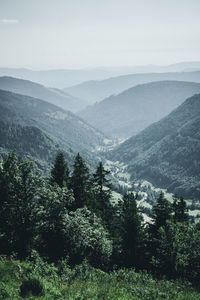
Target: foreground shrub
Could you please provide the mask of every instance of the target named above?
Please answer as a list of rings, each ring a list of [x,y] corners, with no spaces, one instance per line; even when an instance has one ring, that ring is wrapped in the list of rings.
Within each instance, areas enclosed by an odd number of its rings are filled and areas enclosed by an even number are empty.
[[[43,285],[39,279],[35,278],[29,278],[31,279],[27,279],[23,280],[23,281],[20,287],[20,295],[23,297],[25,297],[31,294],[34,296],[40,296],[44,294],[44,289]]]

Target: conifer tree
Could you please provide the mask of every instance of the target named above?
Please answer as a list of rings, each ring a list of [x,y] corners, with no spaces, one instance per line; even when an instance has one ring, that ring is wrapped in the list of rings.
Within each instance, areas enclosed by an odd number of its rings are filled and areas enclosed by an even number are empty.
[[[97,167],[96,171],[93,175],[93,186],[94,198],[91,200],[93,201],[92,208],[93,206],[95,212],[102,218],[105,224],[109,225],[111,222],[113,215],[113,207],[110,202],[112,193],[110,180],[106,177],[109,176],[110,172],[104,169],[102,162],[101,161]]]
[[[164,236],[168,236],[168,234],[170,226],[172,219],[172,207],[170,202],[164,197],[164,193],[162,192],[161,192],[156,204],[153,208],[153,222],[149,227],[149,241],[147,246],[147,250],[149,254],[149,260],[154,268],[154,271],[157,271],[159,268],[158,264],[159,264],[160,259],[162,256],[162,249],[161,245],[162,237]]]
[[[172,208],[170,202],[164,197],[164,193],[162,192],[161,192],[156,204],[153,208],[153,219],[154,223],[153,225],[156,230],[158,230],[161,226],[165,226],[167,221],[171,219]]]
[[[69,169],[67,164],[65,161],[64,156],[62,152],[58,152],[55,160],[54,165],[51,171],[51,177],[50,181],[53,183],[59,184],[57,185],[60,187],[69,187]]]
[[[188,217],[187,211],[188,211],[186,203],[182,197],[179,198],[175,197],[174,197],[173,206],[172,204],[174,215],[174,220],[175,224],[177,222],[187,222],[189,218]]]
[[[122,255],[122,259],[124,266],[129,267],[138,267],[140,263],[140,258],[142,254],[140,252],[142,244],[142,239],[143,235],[142,228],[142,217],[137,206],[135,197],[133,193],[128,193],[123,196],[123,200],[121,204],[120,212],[121,226],[121,235]]]
[[[73,165],[74,168],[71,179],[71,187],[73,191],[75,200],[74,203],[74,209],[80,208],[85,206],[88,203],[90,195],[90,190],[91,186],[90,181],[89,171],[83,159],[80,155],[79,153],[78,153],[75,159],[74,166]]]

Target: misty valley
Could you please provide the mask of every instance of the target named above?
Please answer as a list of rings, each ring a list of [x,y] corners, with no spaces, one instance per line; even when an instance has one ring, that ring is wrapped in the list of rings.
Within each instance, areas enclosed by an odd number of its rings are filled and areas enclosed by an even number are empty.
[[[16,69],[14,78],[12,69],[0,70],[6,73],[0,78],[0,253],[1,299],[19,299],[25,297],[38,297],[42,299],[181,299],[200,299],[198,284],[200,273],[200,130],[200,71],[134,74],[113,77],[97,81],[90,81],[64,88],[57,86],[47,87],[43,84],[44,74],[38,75],[38,82],[32,81],[19,74]]]

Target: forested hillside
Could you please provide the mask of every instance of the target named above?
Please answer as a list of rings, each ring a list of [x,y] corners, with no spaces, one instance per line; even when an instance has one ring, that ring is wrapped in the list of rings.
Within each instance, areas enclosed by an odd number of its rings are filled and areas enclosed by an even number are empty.
[[[160,81],[162,82],[157,82],[140,85],[127,90],[118,95],[107,98],[100,102],[88,107],[78,114],[88,122],[108,135],[116,136],[123,139],[136,134],[154,122],[159,121],[160,119],[168,114],[182,103],[189,97],[200,92],[200,83],[183,82],[175,81]]]
[[[21,95],[2,90],[0,90],[0,115],[1,121],[10,126],[15,127],[15,125],[19,125],[25,127],[24,131],[30,130],[30,127],[38,128],[37,138],[39,134],[39,140],[32,139],[32,143],[38,141],[38,145],[36,145],[39,154],[39,148],[41,147],[40,142],[45,143],[45,149],[53,149],[58,147],[68,153],[68,157],[75,153],[80,152],[91,162],[95,160],[95,157],[92,151],[97,147],[104,144],[104,135],[73,114],[47,102],[42,100]],[[12,142],[11,140],[5,142],[4,132],[3,131],[1,140],[4,140],[4,145],[9,145],[8,149],[11,150],[19,150],[19,145],[15,148],[15,143],[11,148]],[[26,144],[30,139],[30,137],[24,135],[25,140],[20,142],[20,146],[25,145],[24,152],[26,152]],[[22,129],[17,128],[17,134],[14,139],[13,142],[17,139],[17,136]],[[9,137],[9,129],[8,127],[6,135]],[[34,154],[31,149],[30,148],[30,155]],[[20,154],[23,150],[21,148]],[[28,125],[29,129],[26,129]],[[36,129],[34,129],[35,134]]]
[[[1,89],[33,97],[41,99],[67,110],[74,112],[84,108],[87,104],[82,100],[72,96],[62,90],[50,88],[48,88],[44,86],[34,82],[26,80],[10,77],[9,77],[3,76],[5,77],[0,77],[0,89]]]
[[[188,99],[180,106],[170,114],[158,122],[153,124],[137,135],[129,139],[108,154],[113,159],[127,164],[127,168],[133,178],[142,178],[148,180],[157,186],[167,188],[168,190],[188,198],[199,200],[200,192],[200,136],[199,132],[200,124],[200,95],[198,94]]]
[[[52,160],[56,155],[59,148],[58,144],[55,144],[52,139],[51,139],[38,128],[31,126],[22,126],[18,124],[10,123],[5,123],[0,120],[0,156],[2,156],[6,153],[10,151],[14,151],[21,156],[34,161],[39,168],[41,170],[45,173],[48,173]],[[67,160],[71,162],[74,156],[74,152],[68,152],[62,149],[64,153]]]

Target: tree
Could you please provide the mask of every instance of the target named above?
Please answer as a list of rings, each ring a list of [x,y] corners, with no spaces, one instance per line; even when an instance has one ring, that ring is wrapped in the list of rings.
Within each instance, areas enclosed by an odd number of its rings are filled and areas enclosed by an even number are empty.
[[[200,269],[200,231],[194,226],[189,225],[185,222],[179,222],[175,223],[171,221],[167,221],[167,228],[160,227],[159,232],[160,233],[158,246],[156,250],[155,256],[153,258],[152,262],[155,270],[158,275],[166,275],[171,278],[177,278],[186,279],[192,281],[196,283],[199,281]]]
[[[38,200],[37,213],[36,212],[37,220],[37,237],[35,245],[38,249],[40,253],[44,256],[48,257],[52,261],[57,261],[62,258],[68,256],[69,246],[68,241],[66,237],[67,235],[66,231],[67,225],[69,218],[68,211],[68,207],[71,207],[74,199],[70,191],[66,188],[61,188],[58,186],[54,186],[46,184],[41,190]]]
[[[0,232],[3,233],[3,237],[1,241],[2,252],[9,254],[13,251],[18,253],[20,257],[25,257],[29,251],[33,242],[35,225],[35,207],[36,203],[35,200],[39,188],[42,181],[40,176],[34,169],[32,163],[18,158],[15,153],[11,153],[4,159],[0,174],[0,197],[1,201],[0,208]]]
[[[161,192],[156,204],[153,208],[153,226],[157,231],[161,226],[165,226],[167,221],[171,219],[172,208],[170,203],[164,196],[163,192]]]
[[[108,215],[111,213],[112,207],[111,203],[110,203],[112,191],[111,190],[111,185],[110,181],[107,177],[110,173],[110,172],[104,169],[102,162],[101,161],[97,167],[96,171],[93,175],[93,181],[92,179],[93,185],[94,197],[92,206],[97,214],[104,220],[108,220],[110,216]]]
[[[90,212],[86,207],[75,210],[75,212],[70,212],[68,221],[67,226],[68,238],[70,247],[69,248],[69,257],[72,264],[77,264],[86,259],[94,266],[99,268],[100,267],[106,268],[108,266],[110,257],[112,253],[112,243],[108,237],[108,232],[104,228],[102,224],[101,219],[97,217],[94,213]]]
[[[179,198],[175,197],[174,198],[173,204],[172,206],[174,214],[174,222],[188,222],[189,219],[187,211],[188,211],[186,203],[182,197]]]
[[[160,247],[161,235],[165,234],[168,235],[167,231],[168,229],[168,223],[172,218],[172,208],[170,202],[165,198],[163,193],[161,192],[156,204],[153,207],[153,215],[152,220],[153,218],[153,223],[149,225],[149,235],[147,245],[148,260],[149,260],[151,267],[153,267],[156,271],[157,267],[157,266],[155,262],[158,260],[160,254],[159,252]]]
[[[89,200],[90,195],[91,183],[90,185],[89,171],[84,161],[80,155],[79,153],[78,153],[75,159],[74,166],[74,168],[71,179],[71,187],[73,191],[75,200],[74,205],[74,209],[80,208],[87,204]]]
[[[142,255],[140,249],[141,251],[142,240],[143,236],[142,221],[143,219],[137,207],[136,201],[135,197],[133,193],[128,193],[123,196],[123,200],[121,204],[120,210],[121,228],[121,233],[122,257],[123,265],[127,267],[138,267],[140,263],[140,259]]]
[[[111,185],[110,180],[106,177],[110,175],[110,171],[104,169],[102,162],[101,161],[97,167],[96,171],[97,172],[93,174],[93,180],[94,184],[101,194],[103,192],[103,188],[105,187],[109,188],[109,190],[111,189]]]
[[[53,183],[55,183],[59,185],[57,186],[64,187],[69,187],[69,180],[70,182],[69,175],[69,169],[66,162],[65,161],[64,156],[62,152],[58,152],[55,160],[54,165],[51,171],[51,177],[50,181]]]

